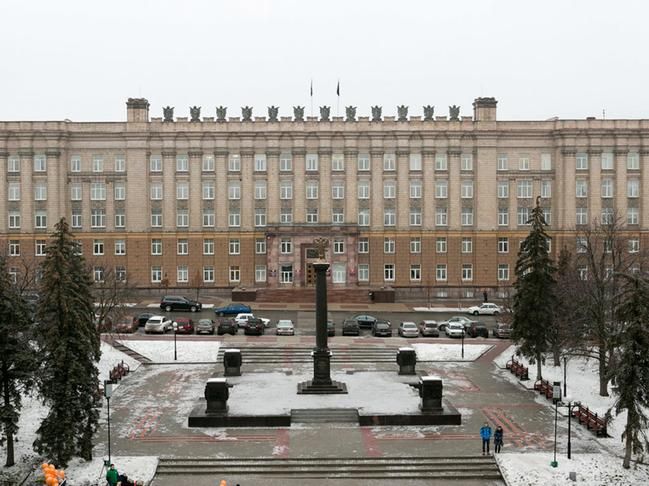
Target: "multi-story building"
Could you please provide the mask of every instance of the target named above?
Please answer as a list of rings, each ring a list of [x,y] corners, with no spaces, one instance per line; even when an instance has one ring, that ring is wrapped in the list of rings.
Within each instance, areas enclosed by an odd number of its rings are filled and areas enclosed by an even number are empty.
[[[649,227],[649,162],[649,120],[600,120],[497,121],[494,98],[477,98],[472,116],[433,116],[429,106],[424,117],[407,116],[407,108],[400,106],[399,117],[381,116],[380,109],[373,109],[373,117],[355,117],[351,108],[347,117],[305,117],[299,106],[292,117],[277,117],[275,107],[269,108],[269,117],[252,117],[249,108],[242,109],[242,118],[225,118],[225,109],[217,110],[217,119],[204,117],[193,107],[191,119],[174,117],[169,109],[163,118],[149,118],[149,103],[143,99],[127,100],[127,122],[0,121],[0,228],[13,274],[21,272],[21,261],[42,259],[46,240],[58,218],[66,216],[99,280],[109,271],[137,286],[296,288],[313,285],[312,261],[316,256],[312,243],[315,237],[329,238],[330,282],[333,287],[358,288],[432,289],[434,296],[471,295],[486,288],[503,293],[512,285],[519,242],[528,234],[528,215],[539,195],[553,239],[552,254],[563,245],[575,251],[577,229],[595,220],[622,214],[626,230],[639,244]]]

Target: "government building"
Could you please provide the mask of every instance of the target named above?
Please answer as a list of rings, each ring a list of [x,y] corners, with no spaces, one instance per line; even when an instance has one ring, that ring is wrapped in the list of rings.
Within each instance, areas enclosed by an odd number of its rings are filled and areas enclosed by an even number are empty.
[[[315,238],[328,238],[329,288],[352,297],[390,289],[398,297],[425,296],[437,298],[507,296],[515,280],[514,270],[520,241],[527,235],[529,214],[539,195],[552,238],[551,252],[555,258],[563,245],[574,254],[580,227],[619,216],[629,239],[629,251],[639,251],[649,227],[649,120],[559,119],[532,121],[502,121],[497,119],[497,101],[491,97],[474,100],[472,116],[460,116],[459,107],[450,107],[449,114],[441,117],[426,105],[423,116],[408,116],[408,106],[397,107],[398,116],[383,116],[381,107],[373,107],[371,116],[356,116],[355,107],[347,107],[345,117],[330,117],[329,107],[320,107],[318,116],[305,116],[303,107],[292,107],[292,116],[278,116],[278,108],[269,106],[267,116],[255,116],[247,106],[235,117],[219,106],[213,116],[201,116],[199,107],[191,107],[188,117],[174,117],[173,108],[165,108],[160,118],[150,117],[147,99],[128,99],[125,122],[0,121],[0,230],[11,273],[17,278],[43,258],[46,242],[59,218],[66,217],[96,280],[112,277],[139,288],[210,289],[217,291],[296,292],[314,285]]]

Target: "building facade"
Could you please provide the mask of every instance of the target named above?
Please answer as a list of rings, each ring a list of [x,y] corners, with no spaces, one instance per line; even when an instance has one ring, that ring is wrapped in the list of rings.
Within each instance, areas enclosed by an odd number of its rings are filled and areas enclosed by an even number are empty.
[[[380,107],[373,107],[373,117],[357,117],[350,106],[345,117],[330,117],[326,106],[319,117],[304,117],[301,107],[294,108],[294,117],[277,117],[277,109],[270,106],[268,117],[252,117],[251,109],[243,108],[242,117],[228,118],[220,106],[215,117],[200,117],[200,108],[192,107],[191,118],[173,118],[172,109],[165,109],[164,118],[149,118],[149,103],[142,98],[127,101],[127,122],[0,122],[0,229],[12,273],[19,274],[28,262],[36,262],[44,256],[45,243],[59,217],[66,217],[97,280],[111,274],[138,287],[289,288],[309,287],[315,283],[311,263],[317,256],[311,244],[316,237],[329,238],[330,285],[343,288],[394,288],[414,291],[425,289],[436,297],[471,296],[489,288],[503,297],[512,285],[519,242],[529,233],[528,216],[538,195],[549,225],[554,257],[563,245],[575,252],[579,227],[620,216],[629,238],[641,246],[649,226],[649,120],[585,120],[497,121],[497,102],[492,98],[477,98],[472,117],[461,116],[453,106],[450,117],[432,115],[432,107],[425,107],[425,117],[407,116],[407,107],[399,107],[399,117],[382,116]]]

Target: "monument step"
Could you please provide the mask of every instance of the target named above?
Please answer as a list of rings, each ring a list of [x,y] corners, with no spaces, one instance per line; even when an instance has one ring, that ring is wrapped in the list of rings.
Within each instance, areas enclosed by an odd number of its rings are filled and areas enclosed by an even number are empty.
[[[358,424],[359,418],[357,409],[333,409],[291,409],[291,423],[351,423]]]
[[[235,349],[241,350],[243,364],[272,363],[312,363],[312,358],[311,354],[314,347],[278,347],[236,346]],[[397,348],[371,348],[356,346],[349,346],[342,348],[336,348],[332,349],[331,363],[371,363],[382,362],[396,363]],[[222,346],[217,357],[217,363],[222,361],[223,353],[227,348]]]
[[[161,458],[155,476],[198,475],[210,474],[222,477],[276,477],[309,478],[399,479],[482,480],[503,480],[500,472],[492,456],[469,456],[467,457],[410,457],[388,458],[295,458],[291,459],[269,458],[236,458],[228,459],[206,458]]]

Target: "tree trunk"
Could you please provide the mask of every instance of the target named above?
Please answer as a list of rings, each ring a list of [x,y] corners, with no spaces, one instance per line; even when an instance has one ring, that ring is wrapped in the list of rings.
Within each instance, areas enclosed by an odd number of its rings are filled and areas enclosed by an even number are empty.
[[[11,424],[4,424],[4,428],[6,433],[7,449],[7,454],[5,467],[9,467],[15,465],[13,432],[10,430]],[[3,375],[4,379],[2,385],[3,399],[5,410],[9,410],[12,404],[11,403],[9,389],[9,383],[7,375],[7,367],[6,363],[3,363]]]
[[[538,353],[536,357],[537,367],[537,380],[541,380],[542,378],[542,370],[541,355],[539,354]]]
[[[627,422],[625,426],[625,453],[623,461],[623,466],[626,470],[630,468],[630,462],[632,454],[633,438],[633,433],[632,433],[636,419],[635,413],[635,409],[632,407],[626,410],[628,411],[627,418]]]
[[[600,396],[609,396],[608,389],[608,369],[606,359],[606,348],[605,343],[600,342],[598,350],[599,364],[599,374]]]
[[[560,366],[561,366],[561,351],[559,347],[560,346],[555,346],[552,351],[553,353],[553,363],[555,367]]]

